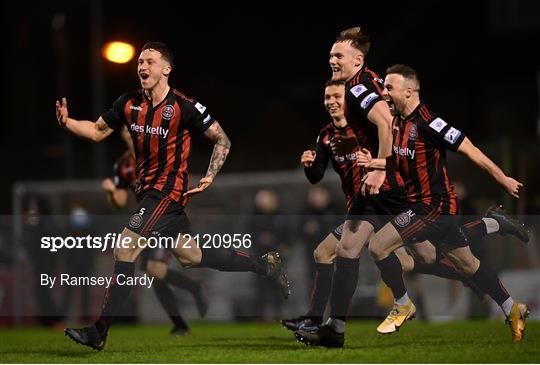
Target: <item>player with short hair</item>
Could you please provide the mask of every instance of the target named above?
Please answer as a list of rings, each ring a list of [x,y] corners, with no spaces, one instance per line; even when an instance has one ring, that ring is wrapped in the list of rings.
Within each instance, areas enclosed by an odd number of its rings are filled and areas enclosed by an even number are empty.
[[[360,193],[362,168],[356,164],[357,154],[361,148],[356,140],[354,132],[345,117],[345,82],[341,80],[329,80],[326,84],[324,96],[324,105],[333,120],[322,128],[318,136],[315,150],[307,150],[303,152],[300,161],[304,168],[306,176],[311,183],[315,184],[323,178],[329,161],[340,178],[343,191],[345,195],[347,209],[349,209],[356,194]],[[287,328],[293,331],[312,331],[322,324],[323,316],[331,290],[337,246],[341,237],[343,224],[334,229],[316,248],[313,253],[316,264],[316,270],[311,297],[310,309],[305,315],[295,318],[285,319],[280,322]],[[421,273],[464,282],[468,286],[478,295],[483,295],[466,277],[456,271],[454,267],[445,259],[427,263],[419,262],[406,252],[404,247],[396,251],[404,272]],[[473,221],[470,226],[475,228],[464,228],[464,232],[468,235],[478,239],[487,234],[486,224],[498,224],[497,220],[490,216]],[[400,210],[389,207],[389,212],[398,213]],[[516,230],[507,230],[513,234],[517,234]]]
[[[143,46],[139,56],[137,69],[141,90],[125,93],[114,103],[113,107],[94,122],[69,118],[66,98],[56,102],[56,112],[59,125],[76,136],[95,142],[100,142],[112,134],[114,130],[127,126],[132,138],[137,164],[137,187],[135,192],[140,202],[122,234],[122,239],[129,237],[132,242],[138,242],[140,237],[155,235],[178,237],[175,245],[170,249],[184,267],[205,267],[225,271],[251,271],[275,281],[280,286],[282,294],[286,297],[290,294],[289,283],[278,252],[269,252],[261,257],[253,257],[244,252],[221,248],[200,248],[195,244],[185,245],[191,239],[177,233],[190,234],[190,224],[184,209],[189,196],[202,192],[210,186],[226,160],[231,144],[221,126],[209,113],[205,106],[169,86],[168,79],[173,68],[173,57],[167,46],[161,42],[149,42]],[[100,350],[104,348],[109,328],[115,317],[121,315],[122,305],[130,292],[130,286],[115,284],[106,290],[101,317],[93,326],[80,329],[67,328],[64,332],[76,342]],[[189,158],[193,136],[201,134],[212,142],[214,147],[207,172],[195,188],[188,189]],[[116,247],[114,251],[115,263],[114,277],[121,275],[132,277],[134,273],[134,262],[145,247]]]
[[[341,284],[333,286],[331,296],[331,314],[325,327],[308,337],[306,333],[297,333],[297,338],[309,344],[326,346],[324,338],[329,338],[329,346],[343,346],[344,332],[349,306],[358,281],[359,265],[359,257],[370,236],[389,219],[408,205],[403,181],[398,171],[386,171],[382,169],[374,169],[366,173],[363,171],[360,178],[369,195],[356,194],[349,209],[341,238],[336,250],[336,268],[333,280]],[[369,38],[363,34],[359,26],[341,31],[331,49],[329,63],[332,70],[332,80],[345,80],[346,92],[346,118],[361,146],[374,155],[382,159],[392,156],[392,114],[382,95],[383,83],[379,76],[363,63],[370,46]],[[436,250],[429,242],[425,241],[409,246],[417,259],[424,263],[432,263],[438,261]],[[480,224],[470,227],[469,232],[476,237],[495,232],[506,233],[524,230],[514,223],[501,219],[505,224],[495,224],[496,229],[491,228],[491,232],[486,232],[486,224]],[[337,141],[335,144],[350,145],[350,141]],[[330,334],[325,337],[326,330]]]
[[[512,333],[512,342],[518,342],[522,340],[529,310],[525,304],[514,301],[502,284],[495,272],[485,263],[478,260],[471,252],[468,241],[459,225],[459,212],[457,198],[447,172],[446,159],[446,150],[456,151],[464,154],[479,167],[486,171],[512,196],[516,198],[523,184],[508,176],[459,130],[432,112],[420,98],[420,82],[415,70],[408,65],[395,65],[388,68],[383,95],[389,106],[394,119],[393,159],[372,159],[367,152],[360,162],[368,168],[398,169],[406,184],[409,207],[388,223],[370,239],[369,250],[381,272],[382,279],[392,291],[397,302],[390,314],[376,329],[382,334],[395,332],[415,311],[414,305],[408,297],[402,277],[402,268],[393,252],[404,244],[411,244],[427,239],[436,244],[459,270],[495,301],[503,310]]]

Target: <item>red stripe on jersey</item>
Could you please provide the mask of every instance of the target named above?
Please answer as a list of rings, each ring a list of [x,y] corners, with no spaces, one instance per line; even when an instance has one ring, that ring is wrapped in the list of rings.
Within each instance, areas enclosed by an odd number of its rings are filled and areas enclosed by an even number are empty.
[[[366,67],[365,70],[367,72],[374,78],[371,80],[374,86],[375,86],[379,93],[382,93],[383,90],[382,89],[377,81],[375,80],[379,78],[379,77],[376,73]]]
[[[357,165],[355,160],[352,163],[351,169],[353,185],[350,190],[351,191],[352,189],[353,194],[355,194],[360,190],[362,177],[363,175],[363,168]],[[346,133],[347,137],[355,137],[355,134],[352,128],[347,128]]]
[[[429,115],[426,112],[426,110],[424,106],[421,106],[419,110],[420,113],[422,118],[426,121],[430,120],[429,119]]]
[[[150,144],[149,149],[150,155],[148,156],[149,160],[148,164],[149,168],[146,175],[145,182],[147,184],[151,184],[151,183],[159,172],[159,141],[161,137],[156,135],[150,136]],[[162,121],[162,113],[157,108],[154,114],[152,120],[151,128],[160,128]],[[162,190],[157,187],[157,183],[155,186],[158,190]]]
[[[476,220],[471,222],[470,222],[463,225],[463,227],[468,228],[469,228],[479,225],[481,222],[481,220]]]
[[[169,133],[167,137],[166,152],[166,160],[165,165],[163,169],[160,173],[161,177],[160,178],[155,185],[155,188],[161,191],[165,188],[168,178],[169,174],[173,173],[175,159],[177,155],[177,151],[176,150],[177,146],[176,142],[178,138],[183,138],[183,135],[178,135],[172,132],[173,128],[177,128],[172,122],[169,126]],[[174,111],[174,120],[177,120],[179,124],[181,120],[181,109],[178,103],[176,101],[173,105]],[[170,196],[172,199],[177,200],[179,197]]]
[[[136,168],[138,181],[137,180],[138,191],[142,182],[143,181],[139,181],[139,177],[144,175],[142,175],[141,167],[144,161],[144,157],[142,152],[143,150],[144,134],[138,134],[136,145],[133,147],[135,148],[137,161],[136,160],[137,170]],[[145,117],[148,107],[148,103],[142,103],[139,105],[142,109],[138,114],[136,123],[137,127],[144,128],[145,122]],[[129,110],[129,106],[133,106],[133,99],[130,99],[126,105],[127,110]]]
[[[446,189],[447,192],[450,198],[450,204],[449,213],[452,214],[457,214],[458,212],[457,201],[457,197],[454,192],[449,178],[448,178],[446,166],[444,166],[443,169],[444,181]]]
[[[408,140],[407,136],[408,134],[407,128],[410,128],[410,126],[406,126],[406,128],[404,131],[400,128],[399,134],[396,134],[396,145],[403,149],[407,148]],[[410,179],[410,174],[408,161],[406,156],[404,157],[397,157],[399,169],[402,175]],[[408,188],[409,189],[413,188],[410,185]]]
[[[176,178],[175,183],[175,189],[173,195],[178,197],[179,200],[181,196],[180,192],[183,190],[183,185],[187,186],[188,182],[188,178],[187,169],[188,163],[191,147],[191,137],[186,133],[186,137],[183,143],[183,148],[181,156],[181,161],[182,161],[181,165],[179,169],[179,173]],[[184,205],[187,203],[187,197],[183,197]]]
[[[426,204],[430,204],[432,200],[431,195],[429,172],[427,168],[427,155],[426,147],[424,143],[418,143],[418,141],[415,141],[416,149],[416,170],[419,180],[421,187],[421,192],[423,199],[422,199]],[[412,123],[408,124],[412,126]]]
[[[241,256],[247,258],[251,258],[251,257],[248,253],[241,251],[233,250],[233,251],[237,256]]]

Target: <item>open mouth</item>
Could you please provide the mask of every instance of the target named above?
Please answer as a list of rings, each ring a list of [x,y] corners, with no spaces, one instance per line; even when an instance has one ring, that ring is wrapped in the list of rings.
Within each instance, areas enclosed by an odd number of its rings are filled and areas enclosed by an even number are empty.
[[[140,73],[140,78],[143,80],[145,80],[149,78],[149,74],[145,73]]]
[[[387,98],[389,99],[386,99],[387,105],[388,103],[389,108],[392,113],[395,111],[395,105],[392,99],[391,98]]]

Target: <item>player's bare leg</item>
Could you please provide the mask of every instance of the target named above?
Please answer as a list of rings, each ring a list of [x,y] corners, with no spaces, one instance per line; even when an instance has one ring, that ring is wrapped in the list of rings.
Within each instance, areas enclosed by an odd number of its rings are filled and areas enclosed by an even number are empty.
[[[492,298],[502,309],[507,319],[506,320],[510,327],[512,335],[512,342],[517,342],[521,341],[524,335],[526,320],[529,314],[529,310],[526,304],[515,302],[508,293],[495,272],[487,265],[479,261],[473,254],[468,246],[455,248],[447,245],[444,249],[445,254],[463,274],[468,276],[481,290]]]

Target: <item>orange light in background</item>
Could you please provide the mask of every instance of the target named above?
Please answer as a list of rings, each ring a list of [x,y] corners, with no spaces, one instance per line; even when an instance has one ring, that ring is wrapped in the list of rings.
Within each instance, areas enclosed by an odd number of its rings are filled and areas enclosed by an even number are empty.
[[[117,41],[106,43],[103,49],[103,54],[104,58],[111,62],[118,63],[127,63],[133,58],[135,50],[133,46],[127,43]]]

